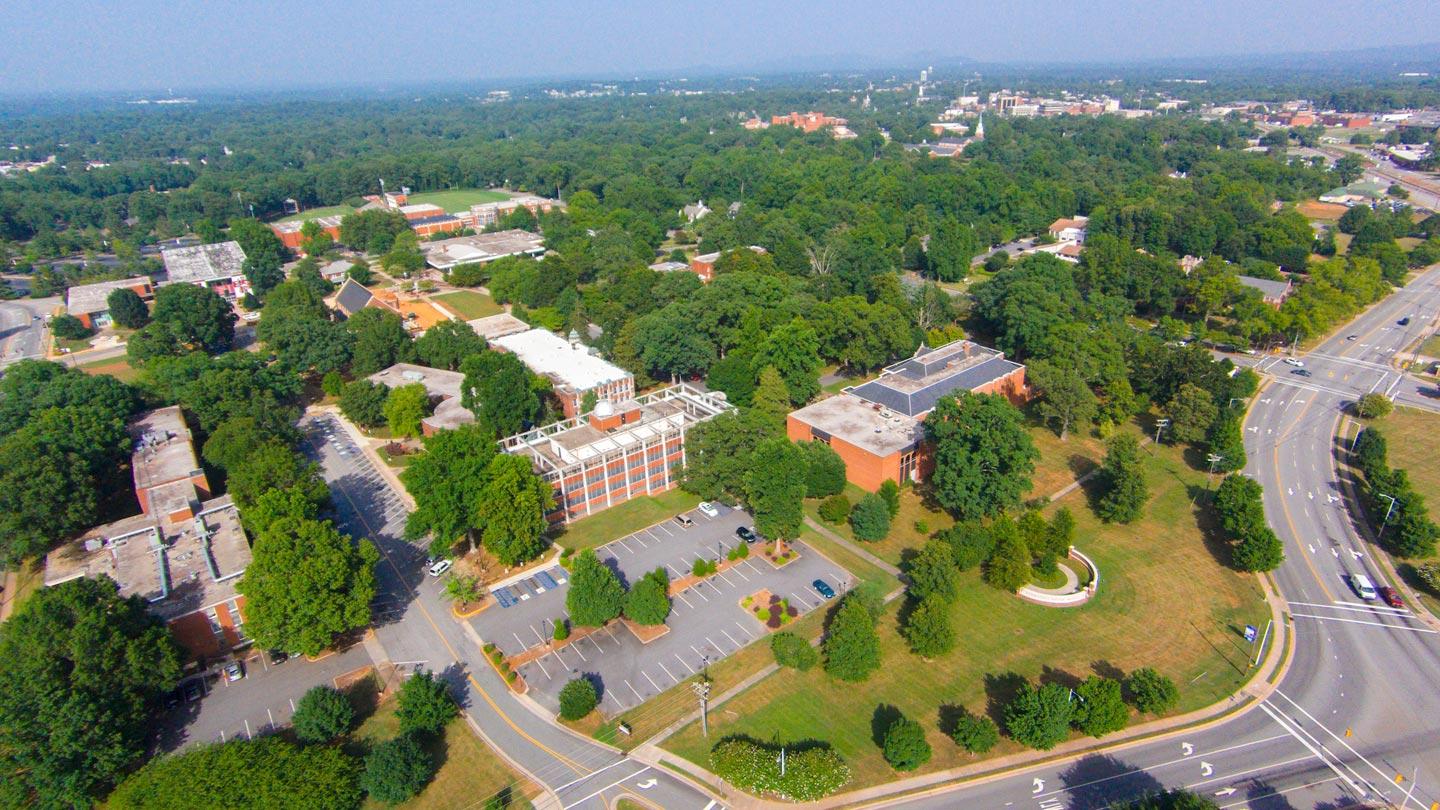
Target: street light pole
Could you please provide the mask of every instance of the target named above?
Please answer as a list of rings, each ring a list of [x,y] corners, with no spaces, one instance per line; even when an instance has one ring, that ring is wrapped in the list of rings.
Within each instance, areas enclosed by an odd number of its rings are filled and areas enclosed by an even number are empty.
[[[1162,418],[1156,420],[1156,427],[1155,442],[1158,446],[1161,441],[1161,434],[1164,429],[1169,426],[1171,420],[1167,418]]]
[[[1207,480],[1207,486],[1211,483],[1213,483],[1213,476],[1215,473],[1217,464],[1225,458],[1222,454],[1210,453],[1207,457],[1210,464],[1209,473],[1209,477]]]
[[[1390,502],[1377,535],[1377,544],[1383,535],[1383,532],[1387,524],[1397,500],[1395,497],[1382,493],[1376,493],[1378,497],[1385,498]]]

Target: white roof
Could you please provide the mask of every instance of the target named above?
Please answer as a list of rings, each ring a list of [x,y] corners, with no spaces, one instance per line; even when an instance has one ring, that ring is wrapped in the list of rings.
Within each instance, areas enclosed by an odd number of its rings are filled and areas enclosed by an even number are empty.
[[[628,372],[589,352],[588,348],[582,344],[575,346],[546,329],[536,329],[496,338],[492,343],[514,354],[535,373],[549,376],[579,391],[584,391],[608,383],[622,380],[631,376]]]
[[[118,289],[132,289],[138,287],[149,287],[151,280],[144,275],[125,279],[104,281],[71,287],[67,291],[67,309],[71,315],[98,313],[108,311],[108,295]]]
[[[166,269],[168,283],[190,283],[194,284],[234,278],[243,274],[243,264],[246,258],[244,251],[235,240],[218,243],[166,249],[162,250],[162,259]]]

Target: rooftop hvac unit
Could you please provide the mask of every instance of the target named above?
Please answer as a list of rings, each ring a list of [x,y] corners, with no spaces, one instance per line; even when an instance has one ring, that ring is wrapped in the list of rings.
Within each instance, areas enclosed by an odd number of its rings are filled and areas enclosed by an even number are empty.
[[[401,373],[402,378],[416,382],[420,382],[424,380],[424,374],[418,371],[408,370]]]

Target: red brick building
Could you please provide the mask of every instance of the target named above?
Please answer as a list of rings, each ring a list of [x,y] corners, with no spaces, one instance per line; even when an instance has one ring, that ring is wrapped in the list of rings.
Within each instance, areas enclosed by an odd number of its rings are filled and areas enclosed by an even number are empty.
[[[846,463],[847,480],[868,491],[876,491],[884,481],[919,481],[930,471],[922,422],[941,397],[961,391],[1002,395],[1019,404],[1028,397],[1024,366],[1005,359],[1002,353],[962,339],[932,350],[922,346],[915,356],[886,368],[879,377],[788,414],[787,434],[792,441],[822,441],[834,448]]]

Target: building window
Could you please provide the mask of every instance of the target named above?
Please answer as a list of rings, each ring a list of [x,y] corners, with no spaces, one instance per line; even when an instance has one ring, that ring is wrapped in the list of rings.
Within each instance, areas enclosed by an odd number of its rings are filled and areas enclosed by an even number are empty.
[[[915,471],[918,457],[918,450],[912,449],[902,453],[900,461],[900,479],[902,483],[911,479]]]
[[[811,428],[811,436],[812,440],[828,445],[831,443],[831,434],[821,430],[813,428]]]
[[[239,604],[238,599],[233,599],[226,604],[229,610],[234,630],[237,636],[242,642],[248,640],[247,636],[244,629],[244,621]]]
[[[205,612],[212,634],[216,637],[223,640],[223,627],[219,620],[216,608],[210,607]]]

